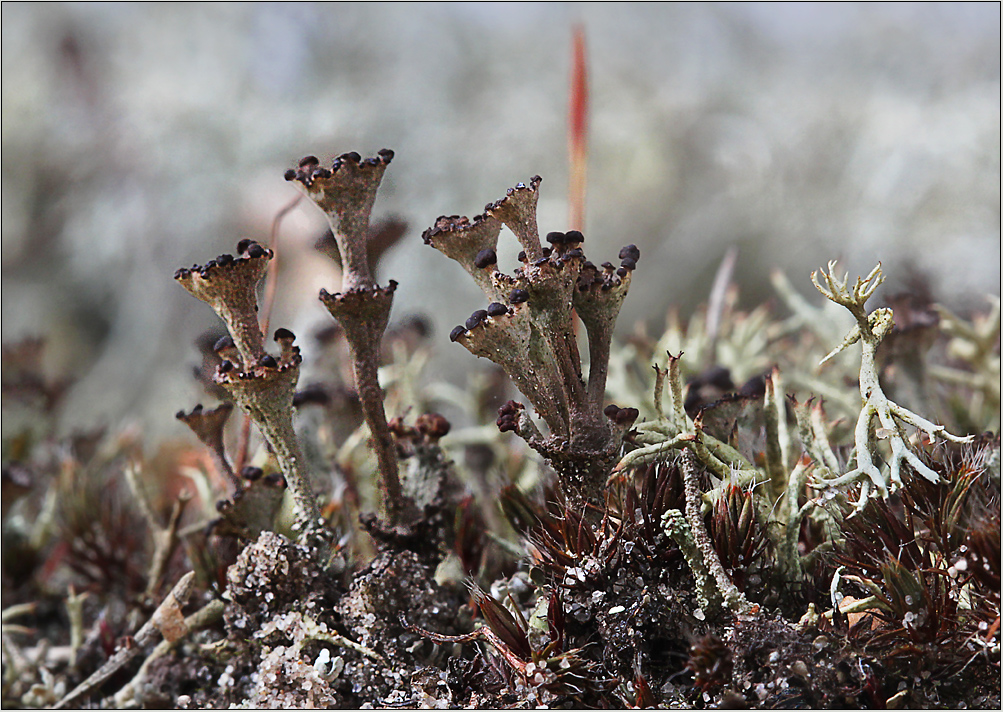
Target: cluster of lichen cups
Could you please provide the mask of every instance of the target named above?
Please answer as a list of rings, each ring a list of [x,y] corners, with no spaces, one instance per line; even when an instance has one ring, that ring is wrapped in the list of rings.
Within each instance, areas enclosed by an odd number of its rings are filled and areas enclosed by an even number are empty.
[[[536,211],[540,179],[537,175],[527,184],[520,183],[474,218],[442,217],[423,235],[424,241],[460,263],[481,287],[490,302],[449,335],[452,340],[501,366],[547,426],[544,436],[520,403],[510,402],[499,412],[498,427],[515,431],[550,461],[571,495],[596,504],[601,500],[605,477],[639,411],[604,404],[612,330],[640,255],[633,244],[621,249],[619,268],[608,262],[598,266],[587,260],[581,246],[585,239],[580,231],[548,232],[544,248],[537,226]],[[396,282],[383,289],[373,280],[367,252],[371,213],[380,181],[394,153],[386,149],[366,160],[354,152],[340,155],[328,169],[310,155],[284,174],[328,217],[343,262],[343,291],[333,294],[321,290],[320,299],[343,328],[350,348],[357,388],[377,459],[385,514],[392,525],[404,523],[416,514],[400,485],[396,456],[377,375],[380,342],[389,318]],[[256,288],[273,253],[251,241],[243,241],[236,257],[222,255],[206,265],[179,270],[176,277],[190,293],[211,305],[227,325],[231,339],[219,348],[223,361],[215,378],[260,428],[286,476],[296,504],[298,526],[312,528],[317,520],[316,502],[292,430],[291,412],[300,356],[287,329],[275,332],[283,350],[278,358],[266,353],[258,324]],[[503,225],[509,227],[521,245],[520,266],[511,276],[498,270],[496,245]],[[589,349],[587,380],[584,376],[576,336],[575,313],[585,327]]]
[[[423,235],[424,241],[461,265],[481,288],[490,304],[472,313],[463,326],[454,327],[449,337],[476,355],[500,365],[546,425],[549,434],[543,435],[521,404],[513,401],[501,407],[497,424],[504,431],[515,431],[550,461],[570,496],[599,503],[608,470],[619,449],[622,438],[639,413],[634,409],[603,405],[613,328],[640,254],[634,244],[621,249],[619,268],[608,262],[598,267],[587,260],[581,246],[585,239],[580,231],[548,232],[546,248],[541,242],[536,213],[541,178],[535,175],[528,184],[519,183],[501,199],[486,206],[483,214],[472,217],[442,216]],[[498,268],[497,246],[502,227],[508,227],[523,248],[518,257],[521,264],[510,276]],[[575,313],[585,327],[589,349],[587,380],[583,375],[575,328]]]

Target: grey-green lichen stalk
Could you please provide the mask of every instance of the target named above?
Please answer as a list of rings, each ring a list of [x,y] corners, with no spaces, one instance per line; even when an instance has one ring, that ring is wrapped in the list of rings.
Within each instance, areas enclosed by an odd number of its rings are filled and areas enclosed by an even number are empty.
[[[865,278],[858,278],[852,288],[848,287],[848,274],[840,280],[834,273],[836,262],[830,261],[827,272],[812,272],[812,280],[818,290],[831,301],[846,308],[857,321],[842,343],[823,359],[824,363],[841,351],[856,343],[861,342],[861,361],[859,383],[862,405],[855,429],[855,468],[840,476],[815,478],[813,484],[819,488],[843,486],[857,481],[861,482],[860,496],[856,504],[857,512],[863,508],[873,486],[874,494],[884,497],[902,485],[901,466],[904,461],[916,472],[932,482],[939,482],[940,476],[919,459],[909,446],[902,425],[910,425],[935,438],[939,436],[954,442],[962,443],[971,441],[971,437],[959,437],[948,433],[944,427],[931,422],[888,399],[880,387],[876,359],[878,345],[894,326],[892,309],[880,308],[868,314],[865,307],[866,302],[883,280],[880,262]],[[888,439],[892,454],[887,470],[883,472],[875,463],[875,450],[880,431],[874,422],[876,417],[882,429],[880,436]]]
[[[684,407],[684,391],[679,361],[683,355],[673,356],[669,354],[667,370],[656,368],[656,375],[654,407],[658,418],[637,424],[633,441],[642,446],[624,455],[614,468],[610,480],[620,477],[631,468],[665,460],[677,451],[690,450],[696,457],[700,465],[722,480],[726,480],[741,486],[758,482],[764,476],[732,446],[704,432],[700,415],[692,420],[686,413]],[[662,400],[666,381],[668,385],[670,405],[668,413],[664,411]]]
[[[682,451],[680,462],[684,489],[685,511],[669,510],[663,518],[662,527],[680,547],[697,582],[702,607],[725,606],[734,613],[745,613],[752,609],[750,603],[729,578],[711,541],[703,521],[705,496],[699,487],[697,467],[702,466],[724,481],[739,482],[755,482],[763,477],[741,455],[730,446],[704,433],[700,416],[692,421],[684,410],[684,394],[679,364],[681,357],[669,355],[668,368],[664,370],[657,367],[653,406],[658,417],[655,421],[640,424],[634,441],[645,445],[624,456],[613,470],[611,481],[636,466],[667,459],[678,451]],[[669,387],[670,410],[665,414],[662,402],[667,379]]]
[[[326,215],[338,246],[342,262],[342,291],[333,294],[321,289],[320,300],[342,327],[350,349],[356,387],[377,458],[384,510],[390,524],[402,524],[412,513],[413,505],[403,492],[400,483],[395,445],[385,414],[382,391],[378,379],[380,344],[389,319],[396,282],[390,280],[388,287],[380,287],[374,280],[369,264],[367,247],[371,213],[382,178],[394,155],[390,149],[383,149],[374,157],[364,159],[356,152],[344,153],[334,160],[330,168],[322,167],[316,157],[309,156],[301,160],[297,169],[291,169],[285,173],[286,180],[294,183]]]
[[[238,246],[237,257],[225,253],[205,265],[179,269],[174,278],[192,295],[209,304],[226,324],[231,337],[222,339],[215,348],[223,359],[214,377],[253,420],[270,446],[288,483],[295,505],[295,528],[305,533],[317,529],[320,519],[315,497],[292,423],[293,400],[301,359],[298,347],[294,345],[294,335],[286,329],[277,329],[274,339],[281,345],[278,359],[266,352],[257,316],[257,286],[274,254],[251,240],[243,240]]]
[[[663,528],[679,545],[698,584],[702,605],[725,606],[734,613],[748,613],[752,607],[750,603],[728,576],[711,541],[704,522],[702,509],[703,499],[698,483],[697,462],[693,452],[685,451],[680,461],[683,478],[685,502],[684,520],[688,526],[684,528],[677,510],[669,510],[663,518]]]

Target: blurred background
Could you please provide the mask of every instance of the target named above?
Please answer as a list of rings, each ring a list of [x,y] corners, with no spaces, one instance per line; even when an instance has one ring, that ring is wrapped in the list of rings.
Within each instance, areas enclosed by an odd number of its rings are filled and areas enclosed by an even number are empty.
[[[241,237],[267,241],[274,215],[297,194],[281,174],[307,153],[327,161],[344,151],[396,150],[373,216],[400,216],[409,230],[381,262],[379,279],[399,281],[393,320],[424,313],[434,324],[432,373],[462,385],[464,371],[483,366],[446,336],[485,300],[464,272],[419,239],[439,214],[476,214],[516,183],[541,174],[540,230],[567,229],[567,109],[573,25],[584,26],[590,71],[591,121],[585,251],[596,262],[614,258],[621,244],[636,242],[643,256],[618,326],[625,335],[640,321],[657,330],[671,305],[687,316],[707,295],[716,269],[728,247],[739,249],[736,278],[746,305],[770,298],[769,271],[779,267],[808,296],[810,271],[835,257],[852,273],[866,273],[880,259],[888,273],[887,294],[923,274],[936,299],[960,311],[983,307],[985,293],[1000,294],[1000,8],[998,3],[734,4],[193,4],[2,4],[2,336],[5,344],[31,335],[47,338],[46,368],[79,378],[62,411],[63,429],[138,420],[155,436],[184,434],[171,414],[205,397],[190,372],[200,359],[193,341],[220,321],[173,282],[174,269],[230,252]],[[296,331],[309,361],[310,332],[330,321],[317,298],[319,288],[338,289],[338,268],[312,248],[324,225],[319,214],[304,201],[282,222],[279,298],[271,324]],[[517,249],[512,239],[500,266],[511,271]]]

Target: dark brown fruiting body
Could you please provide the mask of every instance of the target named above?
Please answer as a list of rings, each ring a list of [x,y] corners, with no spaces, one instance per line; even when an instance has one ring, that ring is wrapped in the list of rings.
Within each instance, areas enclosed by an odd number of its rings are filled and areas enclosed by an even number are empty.
[[[524,409],[523,405],[515,401],[508,401],[499,408],[499,416],[496,422],[497,426],[501,432],[518,431],[518,421],[520,414]]]
[[[640,258],[640,252],[636,245],[630,244],[622,248],[617,256],[621,259],[631,259],[636,263]]]
[[[474,260],[474,265],[480,269],[484,269],[497,263],[497,257],[495,251],[490,248],[486,248],[477,253]]]
[[[245,480],[252,482],[261,478],[264,474],[261,468],[253,466],[246,466],[241,470],[240,477]]]
[[[437,440],[447,435],[451,428],[451,425],[445,417],[437,413],[427,413],[418,417],[415,428],[421,433],[431,440]]]
[[[476,310],[466,321],[465,326],[468,331],[477,328],[488,316],[487,310]]]

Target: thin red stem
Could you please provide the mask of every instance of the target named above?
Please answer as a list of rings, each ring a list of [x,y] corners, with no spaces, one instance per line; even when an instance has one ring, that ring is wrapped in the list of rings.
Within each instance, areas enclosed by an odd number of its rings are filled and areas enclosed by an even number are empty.
[[[580,24],[574,27],[572,69],[570,88],[568,135],[569,139],[569,171],[570,175],[569,194],[569,228],[581,231],[584,226],[585,212],[589,102],[588,77],[584,29]]]

